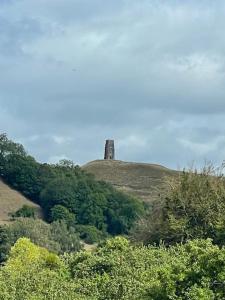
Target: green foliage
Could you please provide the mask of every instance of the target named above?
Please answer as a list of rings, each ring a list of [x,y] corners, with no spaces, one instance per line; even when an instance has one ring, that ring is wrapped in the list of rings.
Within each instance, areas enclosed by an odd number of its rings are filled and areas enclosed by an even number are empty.
[[[107,237],[107,234],[102,232],[103,231],[98,230],[96,227],[88,225],[77,225],[76,227],[76,231],[79,232],[80,236],[81,239],[84,240],[85,243],[90,244],[98,243],[103,240]]]
[[[38,219],[20,219],[11,223],[13,224],[2,226],[0,228],[0,261],[4,261],[6,258],[12,245],[21,237],[26,237],[36,244],[40,246],[44,247],[53,252],[57,253],[61,253],[74,251],[78,251],[81,247],[79,238],[77,234],[73,228],[68,228],[64,221],[59,221],[48,224]]]
[[[78,290],[83,294],[88,296],[93,295],[97,296],[97,299],[153,299],[151,300],[176,299],[224,299],[225,295],[224,285],[225,265],[224,261],[225,257],[225,249],[213,246],[210,240],[197,240],[189,242],[185,245],[179,245],[168,248],[162,246],[158,247],[135,247],[130,245],[126,239],[118,237],[106,242],[105,246],[92,253],[81,252],[74,255],[66,256],[66,261],[69,265],[71,274],[78,286]]]
[[[0,263],[6,260],[7,258],[7,254],[8,254],[11,247],[12,246],[10,242],[10,238],[5,229],[7,227],[0,226]]]
[[[6,135],[0,135],[0,172],[5,181],[28,197],[42,206],[47,221],[52,222],[52,221],[63,220],[70,226],[75,226],[75,223],[82,225],[93,226],[104,233],[108,232],[113,235],[127,233],[140,215],[143,214],[143,204],[129,196],[116,191],[108,184],[96,181],[91,175],[86,173],[76,166],[70,161],[63,161],[55,165],[41,164],[37,162],[25,152],[22,146],[9,140]]]
[[[142,203],[131,197],[129,197],[125,194],[115,190],[113,190],[109,196],[108,201],[109,204],[107,210],[106,214],[107,216],[108,232],[113,235],[123,234],[127,234],[132,227],[136,219],[144,214],[144,207]]]
[[[26,156],[26,153],[22,145],[15,143],[12,141],[8,139],[6,134],[0,134],[0,165],[1,175],[5,173],[3,171],[7,163],[8,158],[12,155],[15,155]]]
[[[18,218],[20,217],[27,218],[35,218],[37,213],[37,209],[34,207],[29,206],[27,205],[22,205],[24,206],[11,215],[13,219],[14,218]]]
[[[0,299],[3,300],[54,300],[62,300],[66,299],[70,300],[83,299],[81,298],[77,298],[73,290],[73,283],[70,283],[68,279],[68,273],[65,265],[57,255],[50,253],[45,249],[34,245],[27,239],[20,239],[12,249],[6,265],[0,270]]]
[[[25,196],[29,197],[34,200],[37,200],[41,188],[38,174],[40,165],[30,156],[22,156],[18,154],[9,154],[2,169],[2,175],[6,182],[8,182],[13,188],[17,189],[22,192]]]
[[[140,222],[134,234],[134,238],[147,244],[154,242],[159,243],[161,239],[167,244],[186,241],[187,240],[197,238],[211,238],[216,243],[220,245],[225,245],[225,179],[220,171],[218,174],[211,166],[204,168],[201,173],[193,172],[183,172],[176,182],[171,183],[171,191],[166,198],[159,202],[154,204],[148,216]]]
[[[28,300],[32,299],[51,300],[77,300],[148,300],[220,300],[225,299],[224,281],[225,277],[225,249],[212,244],[211,240],[194,240],[187,243],[169,247],[160,246],[156,247],[135,246],[130,244],[128,240],[122,237],[118,237],[108,240],[94,252],[88,252],[82,251],[77,253],[65,254],[62,258],[43,248],[36,246],[27,239],[19,239],[10,252],[8,260],[4,266],[0,267],[0,300]]]
[[[74,226],[76,222],[75,218],[75,214],[71,213],[67,208],[61,205],[55,205],[51,210],[51,221],[57,221],[62,220],[66,222],[69,226]]]
[[[63,221],[56,221],[50,224],[50,235],[55,242],[60,245],[60,247],[58,253],[65,253],[76,252],[82,248],[80,242],[79,235],[76,231],[74,227],[68,227],[68,225]]]

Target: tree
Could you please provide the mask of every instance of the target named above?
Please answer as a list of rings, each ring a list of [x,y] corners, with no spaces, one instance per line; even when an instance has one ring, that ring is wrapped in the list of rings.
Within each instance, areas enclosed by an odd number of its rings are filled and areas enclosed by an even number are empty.
[[[4,133],[2,134],[0,134],[0,159],[1,163],[9,155],[15,154],[17,155],[26,156],[26,153],[23,146],[21,144],[13,142],[14,141],[9,140],[6,134]]]
[[[11,250],[10,252],[9,259],[4,267],[0,271],[0,300],[7,300],[50,300],[54,299],[61,300],[70,300],[83,299],[77,297],[73,290],[75,285],[67,280],[68,276],[66,266],[58,256],[49,252],[45,249],[32,244],[28,239],[24,238],[19,240]]]
[[[175,243],[197,238],[212,238],[214,242],[224,246],[225,242],[225,179],[222,172],[218,172],[210,166],[204,168],[199,174],[197,171],[182,172],[177,180],[171,184],[171,190],[167,196],[159,203],[154,203],[147,217],[142,220],[137,227],[134,233],[134,238],[145,243],[160,242],[161,239],[167,244]]]
[[[67,208],[61,205],[55,205],[51,210],[51,221],[57,221],[62,220],[69,226],[75,226],[76,221],[75,214],[71,213]]]
[[[144,207],[142,203],[136,199],[116,190],[113,190],[108,197],[109,204],[107,207],[106,212],[108,228],[109,233],[114,235],[123,234],[123,233],[127,234],[137,219],[138,220],[144,213]]]
[[[59,176],[61,177],[57,177],[49,182],[43,190],[42,190],[40,198],[41,200],[41,204],[50,220],[51,216],[51,210],[54,206],[59,205],[60,205],[70,210],[74,211],[76,208],[76,200],[75,196],[77,183],[76,182],[76,178],[73,178],[65,176]]]
[[[4,169],[7,163],[8,159],[11,155],[15,155],[26,156],[26,153],[22,145],[17,143],[15,143],[7,138],[7,136],[4,132],[3,134],[0,134],[0,175],[3,176],[4,176]]]
[[[69,227],[65,221],[61,220],[62,221],[56,221],[50,224],[50,235],[52,239],[60,245],[60,250],[61,251],[57,252],[62,254],[67,253],[76,252],[82,249],[82,244],[81,246],[79,235],[75,229],[74,227]]]

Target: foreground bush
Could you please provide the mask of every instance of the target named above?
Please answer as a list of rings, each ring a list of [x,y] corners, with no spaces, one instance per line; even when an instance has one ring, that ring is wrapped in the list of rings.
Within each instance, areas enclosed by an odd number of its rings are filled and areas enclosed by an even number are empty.
[[[225,250],[213,245],[210,240],[199,240],[191,241],[184,245],[179,245],[168,248],[162,246],[158,247],[132,247],[127,240],[122,238],[116,238],[107,241],[105,246],[99,249],[93,254],[82,252],[74,255],[70,255],[67,261],[69,265],[71,274],[76,283],[80,286],[79,291],[88,296],[94,295],[99,299],[150,299],[154,300],[173,299],[191,299],[195,300],[220,299],[225,299],[224,281],[225,277]]]
[[[77,298],[73,290],[73,284],[68,279],[68,273],[65,265],[58,256],[49,252],[45,249],[34,245],[27,239],[23,238],[18,241],[11,251],[9,260],[7,262],[6,266],[2,267],[0,274],[0,300],[53,300],[51,299],[59,300],[63,300],[67,299],[70,300],[83,299],[81,298]]]
[[[218,300],[225,299],[224,283],[225,279],[225,249],[214,245],[210,240],[195,240],[188,243],[167,248],[163,246],[157,247],[136,247],[129,244],[128,240],[119,237],[107,241],[104,245],[92,253],[83,251],[75,254],[68,254],[61,258],[33,244],[28,239],[20,239],[12,249],[6,265],[0,268],[0,300],[58,300],[62,299],[67,300],[108,300],[112,299],[117,300],[123,299],[136,300],[164,300],[168,299],[181,300]]]

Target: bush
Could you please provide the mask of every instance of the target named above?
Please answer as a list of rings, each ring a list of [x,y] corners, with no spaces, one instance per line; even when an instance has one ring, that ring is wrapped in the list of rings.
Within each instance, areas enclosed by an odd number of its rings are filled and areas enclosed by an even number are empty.
[[[75,227],[77,232],[79,232],[80,237],[85,243],[90,244],[99,243],[99,242],[107,237],[107,234],[100,231],[95,228],[97,227],[85,225],[78,225]]]
[[[29,206],[27,205],[23,205],[23,207],[18,210],[14,213],[11,214],[12,218],[17,218],[21,217],[26,218],[36,218],[37,214],[37,209],[34,207]]]
[[[80,250],[81,248],[80,240],[78,235],[73,228],[68,228],[64,221],[51,223],[53,224],[48,224],[38,219],[19,219],[11,224],[2,226],[0,228],[0,258],[1,262],[5,260],[8,254],[10,249],[19,238],[24,237],[29,238],[33,242],[38,245],[58,254],[62,254],[65,252],[72,252]]]

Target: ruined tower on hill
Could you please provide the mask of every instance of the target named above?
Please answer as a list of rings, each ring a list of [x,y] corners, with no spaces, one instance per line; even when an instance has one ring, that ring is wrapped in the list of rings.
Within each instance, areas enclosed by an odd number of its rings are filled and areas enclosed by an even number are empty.
[[[114,140],[106,140],[105,147],[105,152],[104,159],[107,160],[113,160],[115,159],[115,155]]]

